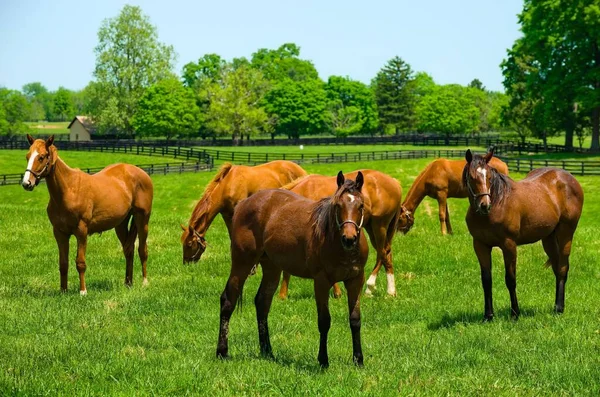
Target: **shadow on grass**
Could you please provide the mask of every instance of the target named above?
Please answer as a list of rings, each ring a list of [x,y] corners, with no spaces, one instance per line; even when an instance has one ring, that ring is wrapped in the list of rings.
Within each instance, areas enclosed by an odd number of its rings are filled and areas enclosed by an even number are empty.
[[[434,331],[450,328],[462,324],[462,325],[484,323],[483,312],[476,311],[478,312],[461,312],[454,314],[444,314],[440,320],[428,324],[428,329]],[[511,308],[507,308],[495,312],[494,321],[514,321],[511,317]],[[521,309],[520,318],[527,317],[532,317],[535,315],[535,311],[531,309]]]
[[[89,290],[104,291],[112,291],[115,287],[114,282],[110,281],[107,279],[103,280],[86,280],[86,287],[89,292]],[[129,288],[127,287],[126,287],[123,284],[123,288]]]

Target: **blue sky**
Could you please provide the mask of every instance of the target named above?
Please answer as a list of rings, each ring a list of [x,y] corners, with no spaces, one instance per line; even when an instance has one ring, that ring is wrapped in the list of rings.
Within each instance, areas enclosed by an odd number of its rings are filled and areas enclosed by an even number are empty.
[[[389,0],[358,1],[354,0],[287,1],[283,0],[209,1],[195,0],[143,1],[131,2],[115,0],[90,1],[80,0],[0,0],[0,86],[16,89],[29,82],[39,81],[52,90],[62,86],[72,89],[81,89],[91,80],[95,62],[94,48],[97,43],[97,32],[103,19],[117,16],[124,4],[139,5],[158,29],[160,41],[173,45],[178,55],[176,72],[180,73],[183,65],[208,53],[217,53],[226,59],[250,55],[259,48],[276,48],[286,42],[293,42],[301,46],[301,57],[313,61],[321,77],[326,80],[329,75],[342,75],[368,83],[386,61],[397,55],[410,64],[415,71],[424,71],[430,74],[438,84],[456,83],[466,85],[474,78],[479,78],[488,89],[503,90],[500,63],[516,38],[520,36],[517,15],[522,9],[522,0],[431,0],[427,1]]]

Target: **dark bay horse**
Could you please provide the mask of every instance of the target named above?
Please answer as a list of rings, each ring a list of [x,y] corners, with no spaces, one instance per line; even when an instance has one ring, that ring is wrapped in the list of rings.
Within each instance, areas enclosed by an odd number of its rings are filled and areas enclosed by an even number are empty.
[[[263,189],[278,188],[298,178],[306,175],[305,171],[295,162],[279,160],[255,166],[234,165],[226,163],[221,167],[213,179],[207,186],[203,195],[193,210],[188,226],[181,225],[183,232],[181,239],[183,247],[183,262],[197,262],[207,247],[205,236],[208,229],[216,216],[220,213],[231,236],[231,226],[235,206],[242,200]]]
[[[365,203],[365,228],[370,238],[371,243],[377,254],[376,264],[367,282],[365,294],[370,296],[375,288],[377,275],[383,264],[386,271],[387,279],[387,292],[391,297],[396,295],[392,257],[392,241],[396,231],[396,225],[402,198],[402,191],[400,183],[390,176],[375,170],[361,170],[364,180],[362,192]],[[318,200],[333,195],[336,190],[336,177],[331,177],[320,175],[308,175],[282,187],[291,191],[313,200]],[[283,299],[287,296],[290,274],[284,271],[283,279],[278,297]],[[345,175],[348,178],[355,179],[359,171],[355,171]],[[336,283],[334,289],[334,296],[338,297],[342,294]]]
[[[556,278],[555,311],[561,314],[564,310],[564,292],[567,279],[572,241],[582,211],[584,195],[581,186],[571,174],[561,169],[542,168],[531,171],[521,182],[515,182],[488,165],[492,157],[490,153],[484,156],[473,155],[469,149],[466,153],[466,163],[463,173],[463,181],[469,192],[470,205],[466,218],[467,226],[473,238],[473,246],[480,264],[485,306],[485,320],[491,320],[494,316],[492,300],[491,251],[494,246],[500,247],[503,253],[505,268],[505,282],[510,294],[512,317],[517,318],[520,313],[516,293],[516,278],[517,246],[536,242],[542,240],[544,250],[548,256],[547,264],[552,266]]]
[[[364,203],[361,191],[364,181],[363,176],[359,171],[355,181],[345,179],[340,171],[337,181],[338,188],[334,195],[316,202],[286,190],[277,189],[261,191],[238,204],[233,218],[231,240],[231,251],[232,265],[230,275],[220,299],[220,329],[216,355],[223,358],[228,357],[228,344],[229,322],[248,275],[259,262],[263,271],[263,277],[255,299],[260,349],[262,356],[272,357],[272,353],[267,320],[271,304],[283,269],[295,276],[313,279],[320,335],[319,362],[324,368],[328,366],[327,337],[331,321],[328,305],[329,292],[334,282],[343,281],[348,292],[349,319],[353,345],[353,359],[356,364],[362,366],[363,362],[360,334],[360,295],[364,281],[364,268],[368,254],[368,245],[361,226],[364,221]]]
[[[405,200],[402,205],[401,213],[398,224],[398,230],[404,233],[408,232],[414,224],[414,213],[424,198],[428,196],[438,201],[439,214],[439,218],[442,234],[452,234],[452,230],[447,202],[447,198],[465,198],[469,195],[462,181],[462,172],[466,164],[466,160],[459,160],[437,159],[431,163],[418,175],[407,194]],[[508,167],[504,162],[497,158],[493,157],[490,161],[489,165],[498,171],[503,174],[508,175]],[[493,153],[493,149],[489,151]]]
[[[77,169],[72,169],[59,158],[57,148],[53,145],[54,135],[45,141],[26,136],[31,145],[27,155],[28,165],[21,185],[30,192],[45,177],[50,197],[47,211],[59,249],[59,265],[62,291],[67,291],[69,242],[70,235],[76,235],[77,247],[76,267],[79,274],[81,296],[87,293],[85,278],[86,263],[85,256],[88,235],[114,229],[122,245],[126,261],[125,285],[131,286],[133,281],[133,261],[135,238],[139,238],[138,252],[141,260],[144,284],[148,284],[146,267],[148,255],[146,243],[153,196],[153,186],[150,177],[140,168],[126,164],[118,164],[112,165],[93,175],[89,175]],[[131,227],[127,227],[132,217]]]

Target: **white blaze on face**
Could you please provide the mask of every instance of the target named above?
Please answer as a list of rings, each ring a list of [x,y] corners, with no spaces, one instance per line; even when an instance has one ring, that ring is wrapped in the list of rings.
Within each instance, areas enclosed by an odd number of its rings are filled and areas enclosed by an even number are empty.
[[[348,194],[349,199],[350,197],[350,201],[351,203],[355,200],[355,196],[351,195],[353,194]]]
[[[486,193],[487,191],[487,180],[486,176],[487,172],[486,168],[478,167],[476,171],[483,176],[484,190]]]
[[[28,160],[27,170],[32,169],[34,162],[37,157],[39,153],[38,154],[37,150],[34,150],[30,157],[29,162]],[[27,183],[28,180],[29,182],[30,176],[30,172],[28,171],[26,171],[23,178],[23,183]]]

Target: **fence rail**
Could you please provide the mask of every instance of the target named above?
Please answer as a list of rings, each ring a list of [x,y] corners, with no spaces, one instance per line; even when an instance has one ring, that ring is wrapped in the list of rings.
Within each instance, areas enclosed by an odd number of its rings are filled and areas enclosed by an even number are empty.
[[[143,164],[136,166],[142,169],[150,175],[159,175],[178,174],[192,172],[211,171],[214,166],[212,162],[208,163],[202,162],[182,162],[180,163]],[[9,185],[20,184],[23,178],[23,173],[19,174],[8,174],[0,175],[0,186],[5,185]],[[82,171],[90,174],[94,174],[102,170],[105,167],[96,167],[94,168],[83,168]]]

